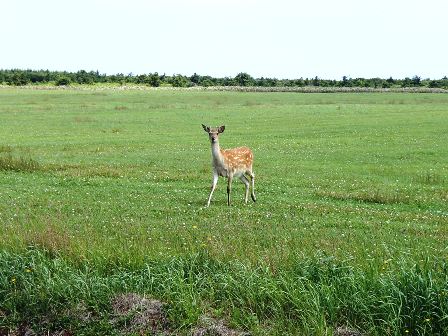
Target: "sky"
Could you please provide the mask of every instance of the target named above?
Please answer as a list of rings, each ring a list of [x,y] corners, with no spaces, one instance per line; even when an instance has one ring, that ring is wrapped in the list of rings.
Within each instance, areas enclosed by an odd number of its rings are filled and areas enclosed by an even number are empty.
[[[191,75],[195,73],[217,77],[233,77],[243,71],[255,77],[290,78],[304,78],[341,79],[343,75],[352,78],[362,77],[401,78],[417,76],[424,78],[439,79],[448,75],[448,0],[442,0],[227,0],[128,0],[124,1],[106,0],[0,0],[0,69],[45,69],[61,71],[93,70],[108,74],[149,73]]]

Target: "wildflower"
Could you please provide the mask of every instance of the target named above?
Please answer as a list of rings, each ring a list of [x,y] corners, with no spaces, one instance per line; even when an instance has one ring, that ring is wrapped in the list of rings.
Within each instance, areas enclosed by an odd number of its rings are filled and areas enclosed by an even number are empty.
[[[32,269],[28,268],[27,269],[26,267],[25,272],[28,273],[32,272]]]
[[[192,226],[193,229],[197,229],[197,226],[195,225]]]
[[[16,278],[14,277],[11,278],[11,283],[15,284],[16,282]]]

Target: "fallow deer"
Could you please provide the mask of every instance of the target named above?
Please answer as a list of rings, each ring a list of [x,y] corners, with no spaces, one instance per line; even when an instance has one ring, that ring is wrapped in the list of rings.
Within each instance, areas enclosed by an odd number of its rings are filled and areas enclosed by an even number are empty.
[[[213,180],[209,197],[207,203],[207,207],[209,206],[212,196],[217,184],[219,176],[227,177],[227,202],[230,207],[231,203],[230,199],[232,179],[237,176],[245,185],[245,202],[247,204],[250,186],[250,183],[245,174],[250,175],[252,188],[251,197],[254,202],[256,201],[254,190],[254,181],[255,175],[252,169],[253,163],[253,154],[250,148],[246,147],[239,147],[231,149],[220,149],[218,138],[220,134],[224,132],[225,126],[215,127],[209,127],[202,124],[203,129],[208,133],[211,144],[213,173]]]

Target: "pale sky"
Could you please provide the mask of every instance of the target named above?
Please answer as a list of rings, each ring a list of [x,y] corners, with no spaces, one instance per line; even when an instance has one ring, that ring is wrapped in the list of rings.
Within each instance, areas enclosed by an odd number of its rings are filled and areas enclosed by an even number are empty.
[[[294,0],[128,0],[124,1],[104,0],[0,0],[0,69],[44,69],[65,71],[92,70],[108,74],[125,73],[158,73],[191,75],[195,73],[217,77],[233,77],[240,72],[246,72],[255,77],[295,78],[318,77],[324,79],[341,79],[344,75],[352,78],[361,77],[402,78],[416,75],[426,78],[438,79],[448,75],[448,0],[312,0],[306,1]]]

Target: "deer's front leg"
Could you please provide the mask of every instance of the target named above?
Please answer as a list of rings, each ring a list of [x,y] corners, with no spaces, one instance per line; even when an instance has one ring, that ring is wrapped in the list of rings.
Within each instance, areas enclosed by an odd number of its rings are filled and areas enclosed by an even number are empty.
[[[231,204],[230,197],[231,191],[231,187],[233,176],[232,174],[229,174],[228,177],[227,193],[228,199],[228,206],[232,205]]]
[[[211,190],[207,203],[207,208],[210,204],[212,196],[217,184],[218,180],[218,175],[216,171],[213,171],[213,179],[212,183]]]

